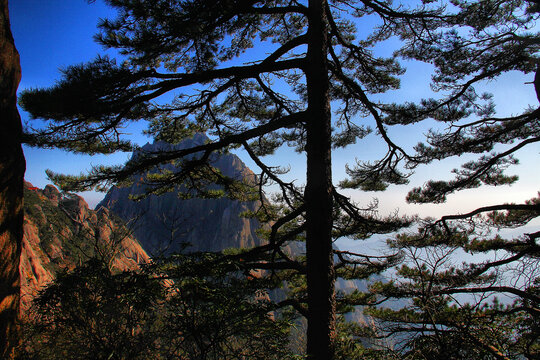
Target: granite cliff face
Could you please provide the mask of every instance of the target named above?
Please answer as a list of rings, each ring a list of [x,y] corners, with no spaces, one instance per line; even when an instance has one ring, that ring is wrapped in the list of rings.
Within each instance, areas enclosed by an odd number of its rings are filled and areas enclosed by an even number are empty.
[[[39,290],[55,278],[56,273],[64,269],[71,269],[92,257],[98,257],[107,262],[111,268],[119,271],[137,268],[138,264],[149,261],[149,257],[137,241],[130,235],[128,230],[111,216],[105,208],[98,211],[90,210],[84,199],[76,195],[63,196],[53,185],[47,185],[44,190],[36,188],[29,183],[25,183],[25,207],[24,232],[20,267],[21,281],[21,307],[23,311],[29,308],[32,300]]]
[[[218,251],[228,248],[246,248],[262,244],[256,233],[259,224],[257,220],[244,218],[239,215],[246,211],[256,211],[258,202],[242,202],[226,198],[214,199],[203,199],[199,198],[181,199],[173,192],[157,196],[151,195],[139,201],[130,200],[130,196],[144,193],[144,184],[136,183],[130,187],[120,188],[112,187],[104,199],[95,209],[106,208],[129,224],[133,229],[134,234],[146,251],[153,255],[169,254],[181,250],[183,243],[189,243],[188,251]],[[254,178],[255,174],[234,154],[223,154],[212,158],[212,164],[227,176],[238,179]],[[180,149],[203,144],[208,138],[202,134],[197,135],[176,145],[159,142],[144,145],[140,151],[154,152],[160,150]],[[137,152],[132,156],[138,156]]]

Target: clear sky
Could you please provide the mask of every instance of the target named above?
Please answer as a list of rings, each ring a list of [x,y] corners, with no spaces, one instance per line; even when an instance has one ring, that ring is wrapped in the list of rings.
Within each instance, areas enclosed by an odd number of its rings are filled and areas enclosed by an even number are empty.
[[[59,76],[59,69],[73,64],[80,63],[93,59],[98,54],[104,54],[104,49],[93,41],[98,19],[115,14],[99,0],[90,5],[84,0],[9,0],[11,26],[16,46],[20,54],[22,74],[19,90],[30,88],[51,86]],[[57,172],[77,174],[88,170],[91,166],[107,162],[121,163],[127,160],[129,154],[119,154],[108,157],[102,156],[78,156],[59,150],[44,150],[25,147],[24,150],[27,163],[26,180],[41,188],[50,182],[46,177],[45,170],[50,169]],[[103,194],[87,193],[83,195],[92,206],[96,205]],[[28,120],[29,116],[20,109],[22,121]]]
[[[99,17],[111,16],[111,11],[99,0],[90,5],[84,0],[9,0],[12,31],[21,57],[22,79],[19,90],[52,85],[59,76],[59,69],[68,65],[86,61],[105,51],[91,40]],[[465,161],[467,157],[449,160],[419,169],[408,186],[394,186],[384,193],[349,193],[363,205],[375,197],[379,197],[381,212],[387,212],[397,209],[404,212],[435,216],[455,211],[467,212],[479,206],[504,202],[519,202],[534,197],[540,189],[540,178],[539,145],[532,145],[517,154],[522,163],[509,171],[520,175],[520,182],[510,187],[489,187],[467,191],[451,196],[446,205],[407,205],[404,200],[406,192],[413,185],[417,186],[430,179],[447,179],[451,177],[450,170]],[[46,168],[58,172],[77,174],[90,168],[91,164],[112,163],[123,163],[130,154],[121,154],[110,156],[76,156],[62,151],[33,149],[24,147],[27,164],[26,180],[41,188],[49,183],[44,172]],[[538,106],[532,86],[524,83],[532,80],[532,76],[526,77],[512,72],[496,82],[485,85],[495,96],[498,113],[504,115],[517,114],[528,105]],[[429,84],[430,72],[428,67],[405,63],[408,69],[402,81],[403,87],[400,91],[384,95],[401,100],[416,100],[429,94]],[[333,159],[336,182],[344,176],[344,164],[353,163],[355,158],[368,159],[381,151],[374,138],[335,153]],[[289,176],[301,183],[305,172],[302,158],[293,158],[290,151],[280,151],[272,160],[273,164],[291,165],[292,170]],[[428,128],[424,125],[394,129],[390,132],[403,146],[412,146],[418,142],[422,133]],[[85,197],[92,207],[104,194],[86,193]],[[28,119],[27,113],[21,112],[23,122]],[[149,141],[141,137],[139,142]],[[254,165],[247,160],[248,167]],[[387,51],[381,47],[380,52]]]

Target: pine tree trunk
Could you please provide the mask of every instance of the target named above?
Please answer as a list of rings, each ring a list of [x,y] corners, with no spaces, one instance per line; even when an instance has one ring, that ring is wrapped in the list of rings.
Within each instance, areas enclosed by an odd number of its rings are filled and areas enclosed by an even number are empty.
[[[334,273],[332,247],[332,202],[331,147],[331,112],[329,100],[329,81],[326,61],[327,55],[327,39],[325,7],[325,0],[309,0],[308,65],[306,72],[308,99],[307,146],[307,181],[305,193],[305,199],[307,207],[306,214],[307,279],[308,291],[308,310],[307,353],[309,359],[332,359],[334,354],[333,344],[335,335],[335,316]]]
[[[11,34],[7,0],[0,0],[0,358],[8,359],[14,355],[14,349],[18,342],[18,324],[20,289],[19,265],[22,239],[23,211],[23,184],[25,168],[25,161],[21,147],[22,129],[20,118],[16,105],[16,92],[21,76],[19,57]]]

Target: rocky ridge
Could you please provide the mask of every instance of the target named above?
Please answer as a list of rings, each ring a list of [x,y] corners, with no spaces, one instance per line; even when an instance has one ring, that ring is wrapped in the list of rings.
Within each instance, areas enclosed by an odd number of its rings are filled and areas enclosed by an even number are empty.
[[[24,232],[20,267],[21,279],[21,308],[23,312],[29,308],[32,300],[41,288],[53,280],[59,271],[69,270],[93,257],[101,258],[113,269],[119,271],[137,268],[138,264],[149,261],[149,257],[135,238],[131,236],[129,230],[118,222],[105,208],[95,211],[91,209],[82,197],[75,195],[63,195],[53,185],[48,185],[42,190],[26,182],[24,191],[25,207]]]

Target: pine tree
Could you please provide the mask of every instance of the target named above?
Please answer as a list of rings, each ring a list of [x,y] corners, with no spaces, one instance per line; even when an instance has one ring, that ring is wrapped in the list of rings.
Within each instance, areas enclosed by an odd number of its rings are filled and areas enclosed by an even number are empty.
[[[374,284],[372,290],[382,298],[411,299],[403,309],[371,308],[367,312],[378,320],[380,327],[377,336],[399,339],[396,349],[401,358],[437,359],[443,356],[450,359],[504,359],[519,358],[536,359],[540,354],[540,298],[539,247],[537,242],[540,232],[530,233],[507,234],[500,230],[519,229],[540,215],[540,202],[538,197],[521,204],[504,204],[479,208],[467,214],[451,215],[427,222],[414,234],[403,234],[391,241],[391,246],[406,252],[406,263],[398,267],[397,277],[393,282]],[[466,261],[459,263],[465,252],[471,254]]]
[[[24,92],[21,104],[34,118],[48,120],[48,126],[31,130],[26,141],[33,146],[56,147],[89,154],[133,149],[122,133],[124,127],[135,121],[149,121],[148,133],[158,139],[174,143],[197,132],[208,132],[212,142],[188,149],[146,154],[120,167],[96,167],[88,174],[74,177],[48,173],[65,190],[84,190],[130,180],[133,174],[143,173],[169,162],[179,167],[178,172],[148,173],[145,178],[151,192],[171,191],[181,184],[206,196],[226,195],[242,199],[264,193],[264,184],[273,183],[281,190],[278,207],[263,201],[258,216],[271,222],[267,245],[238,255],[250,261],[253,267],[287,270],[307,276],[307,296],[292,297],[286,302],[307,317],[307,355],[313,359],[332,359],[334,351],[336,302],[334,288],[335,277],[365,278],[395,263],[397,256],[371,258],[332,249],[333,239],[340,237],[364,239],[376,234],[393,232],[412,224],[412,219],[394,216],[380,218],[373,207],[361,208],[340,192],[344,187],[380,192],[392,184],[405,184],[415,167],[462,153],[480,154],[477,161],[466,163],[453,182],[433,181],[409,194],[410,202],[442,202],[449,193],[486,184],[500,185],[514,182],[517,178],[503,174],[504,168],[516,162],[511,153],[538,140],[538,110],[530,109],[512,118],[495,119],[489,96],[477,95],[473,85],[513,70],[528,74],[536,71],[538,36],[529,31],[537,16],[537,3],[528,1],[452,1],[450,5],[423,1],[416,5],[394,5],[389,1],[358,0],[262,1],[246,0],[188,1],[107,0],[119,12],[116,20],[103,20],[97,40],[106,47],[120,50],[120,61],[104,57],[63,70],[63,78],[52,88]],[[429,63],[435,67],[432,87],[443,95],[415,103],[382,103],[375,95],[399,88],[400,57]],[[380,159],[347,168],[350,178],[335,185],[331,172],[332,150],[354,144],[373,131],[389,149]],[[227,178],[209,164],[212,153],[242,148],[262,171],[256,184]],[[267,165],[263,159],[285,144],[306,155],[307,170],[305,187],[281,179],[282,169]],[[446,126],[447,132],[429,132],[427,143],[408,151],[388,134],[389,127],[416,123],[431,118]],[[290,258],[281,248],[290,240],[306,239],[306,260]],[[401,47],[389,58],[376,57],[372,50],[393,36],[401,39]],[[377,22],[369,34],[361,34],[355,26],[375,17]],[[350,305],[366,303],[371,297],[357,294],[342,299]],[[516,141],[520,143],[502,152],[486,154],[499,144],[507,145]],[[261,254],[272,261],[256,261]]]
[[[369,299],[379,304],[389,298],[411,299],[404,309],[370,308],[367,312],[377,320],[380,327],[375,335],[370,328],[361,333],[377,337],[391,337],[398,340],[396,358],[425,359],[449,358],[456,359],[484,359],[537,358],[540,352],[539,329],[539,284],[538,231],[530,233],[524,227],[540,215],[540,208],[536,197],[521,204],[509,203],[479,207],[467,213],[446,215],[438,219],[424,219],[414,233],[402,234],[389,241],[391,247],[404,253],[405,263],[396,268],[396,279],[386,284],[376,283],[370,290],[379,297]],[[417,54],[440,51],[449,59],[435,79],[446,86],[455,87],[456,79],[465,79],[464,83],[472,84],[480,78],[490,79],[504,71],[517,70],[535,74],[532,84],[539,100],[540,89],[537,53],[539,42],[538,34],[520,26],[538,17],[539,7],[537,2],[461,2],[454,2],[461,10],[456,19],[473,30],[468,33],[454,33],[439,44],[422,44],[413,51]],[[453,122],[443,131],[430,131],[426,143],[420,143],[416,148],[420,161],[431,161],[465,153],[481,153],[477,160],[463,164],[462,168],[453,170],[457,177],[450,181],[430,181],[423,187],[413,189],[408,195],[408,201],[418,203],[443,203],[452,192],[487,185],[509,184],[517,181],[517,176],[506,176],[503,170],[519,161],[512,156],[516,151],[539,141],[538,133],[539,107],[525,108],[521,114],[508,117],[495,117],[491,109],[486,113],[475,113],[477,117],[467,121]],[[461,263],[457,260],[468,253],[474,256]],[[418,111],[418,107],[412,106],[406,111]],[[499,303],[501,297],[507,301]]]

